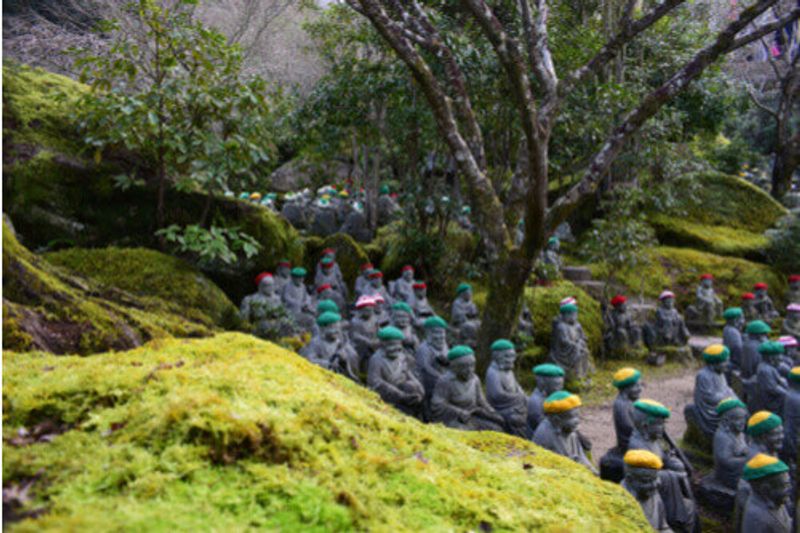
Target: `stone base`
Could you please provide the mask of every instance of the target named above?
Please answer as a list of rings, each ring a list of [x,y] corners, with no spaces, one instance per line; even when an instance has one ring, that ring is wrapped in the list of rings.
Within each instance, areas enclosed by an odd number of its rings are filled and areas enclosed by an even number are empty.
[[[620,483],[624,477],[624,468],[623,455],[616,446],[607,452],[601,459],[600,464],[600,475],[601,479],[614,482],[615,483]]]
[[[697,491],[698,500],[706,507],[712,509],[716,514],[727,515],[733,513],[735,502],[735,491],[717,484],[713,479],[711,474],[702,480]]]

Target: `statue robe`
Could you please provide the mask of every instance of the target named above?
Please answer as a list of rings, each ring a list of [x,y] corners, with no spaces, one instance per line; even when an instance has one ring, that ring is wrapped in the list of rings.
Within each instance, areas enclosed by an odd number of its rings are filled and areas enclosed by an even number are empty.
[[[413,304],[414,300],[413,281],[407,281],[402,277],[394,281],[393,296],[396,301],[402,301],[410,305]]]
[[[699,427],[710,439],[713,435],[719,423],[719,417],[716,412],[717,405],[724,399],[737,396],[729,386],[724,374],[718,374],[706,365],[698,373],[695,381],[693,410]]]
[[[568,458],[577,463],[584,465],[595,474],[598,473],[586,455],[579,436],[578,432],[574,431],[566,436],[556,429],[548,417],[546,417],[538,426],[533,437],[533,442],[553,452]]]
[[[690,334],[683,319],[676,309],[667,309],[660,306],[656,311],[655,329],[657,338],[656,342],[658,346],[685,346],[688,342]]]
[[[281,298],[284,306],[294,317],[300,326],[305,330],[309,330],[313,328],[313,323],[314,319],[313,312],[313,301],[303,284],[296,286],[290,282],[284,285],[281,295]]]
[[[637,500],[652,528],[658,533],[668,533],[672,531],[667,522],[666,515],[666,510],[662,499],[656,490],[646,501]],[[621,484],[623,488],[633,495],[636,498],[634,491],[628,486],[624,479]]]
[[[617,443],[617,449],[622,456],[628,449],[630,437],[634,428],[632,420],[633,403],[625,394],[619,393],[616,398],[613,405],[613,417]]]
[[[737,328],[730,325],[726,325],[723,330],[723,343],[730,351],[730,365],[733,370],[739,370],[742,363],[743,340],[741,331]]]
[[[451,326],[459,330],[459,339],[462,343],[466,339],[470,339],[475,338],[480,327],[479,313],[476,305],[472,300],[464,302],[460,297],[454,300],[452,304],[451,315]]]
[[[568,324],[562,320],[556,320],[554,324],[554,329],[552,333],[549,361],[563,368],[567,373],[568,379],[573,377],[582,378],[588,374],[589,368],[589,353],[585,334],[580,323]]]
[[[720,426],[714,434],[713,443],[713,449],[714,467],[713,478],[718,485],[735,492],[745,464],[748,459],[748,448],[744,432],[734,436],[727,427]]]
[[[349,343],[342,339],[332,343],[325,342],[321,336],[313,337],[311,342],[300,351],[300,354],[305,357],[311,362],[319,366],[344,375],[354,381],[359,382],[357,373],[358,363],[358,355]]]
[[[486,395],[489,403],[504,419],[509,433],[524,438],[526,433],[527,421],[527,397],[512,371],[499,370],[493,362],[486,371]]]
[[[794,337],[800,341],[800,319],[795,320],[792,322],[788,318],[784,321],[782,325],[781,332],[784,335],[790,335]]]
[[[740,531],[743,533],[757,532],[758,533],[790,533],[791,527],[791,519],[787,510],[786,505],[782,505],[776,509],[772,509],[769,503],[765,500],[757,493],[753,493],[748,499],[744,509],[742,523]]]
[[[466,382],[459,381],[453,373],[448,371],[438,379],[431,400],[431,422],[440,422],[450,427],[467,430],[490,430],[502,432],[502,417],[496,413],[485,398],[479,378],[475,374]]]
[[[748,379],[756,374],[758,366],[761,362],[761,356],[757,349],[763,341],[753,339],[748,336],[743,343],[742,355],[741,374],[743,379]]]
[[[800,390],[790,386],[785,396],[781,412],[784,426],[784,445],[781,454],[787,464],[796,462],[798,455],[798,441],[800,441]]]
[[[361,273],[356,279],[354,288],[356,297],[357,298],[366,293],[367,287],[371,286],[370,285],[370,281],[366,274],[367,273]]]
[[[314,286],[319,287],[325,284],[330,284],[333,291],[337,293],[343,302],[348,302],[348,294],[346,286],[340,278],[341,274],[340,272],[337,276],[336,269],[339,266],[335,263],[333,268],[325,269],[318,265],[315,277]],[[340,310],[343,314],[347,309],[340,306]]]
[[[349,336],[351,343],[358,354],[360,367],[363,368],[372,355],[380,347],[380,342],[377,337],[379,326],[374,313],[368,321],[363,320],[358,313],[351,321]]]
[[[717,297],[713,288],[706,288],[701,285],[697,287],[696,296],[695,308],[698,313],[703,319],[708,318],[712,321],[721,314],[722,303],[720,299]]]
[[[763,409],[777,414],[782,411],[784,399],[788,389],[788,385],[786,381],[780,374],[779,369],[764,361],[759,364],[756,376],[757,405],[751,409],[751,413]]]
[[[769,295],[765,294],[762,298],[757,296],[753,304],[758,318],[767,322],[769,322],[779,316]]]
[[[545,416],[543,408],[543,404],[546,397],[545,393],[537,387],[528,398],[528,414],[527,418],[529,438],[532,438],[539,424],[544,420]]]
[[[380,348],[370,359],[368,368],[367,379],[368,386],[379,394],[383,400],[409,415],[420,416],[424,393],[424,388],[407,364],[407,359],[401,354],[394,359],[388,358]]]
[[[418,348],[415,355],[416,361],[416,371],[425,389],[425,404],[426,416],[430,415],[430,403],[436,384],[440,377],[446,373],[448,363],[447,354],[449,349],[446,343],[441,350],[438,350],[426,341],[423,341]]]

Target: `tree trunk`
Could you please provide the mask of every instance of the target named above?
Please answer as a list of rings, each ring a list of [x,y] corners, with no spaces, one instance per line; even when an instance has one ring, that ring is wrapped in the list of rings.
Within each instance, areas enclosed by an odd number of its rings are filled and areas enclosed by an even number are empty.
[[[783,146],[779,146],[775,154],[772,167],[772,179],[771,194],[777,200],[781,200],[791,188],[792,178],[799,162],[798,154],[794,154],[790,144],[788,143]]]

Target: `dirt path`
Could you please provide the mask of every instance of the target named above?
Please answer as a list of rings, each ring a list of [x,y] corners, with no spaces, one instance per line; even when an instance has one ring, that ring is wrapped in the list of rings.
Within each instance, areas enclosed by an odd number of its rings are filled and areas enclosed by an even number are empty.
[[[685,372],[662,380],[650,382],[645,381],[642,397],[656,400],[662,403],[670,409],[672,413],[667,422],[667,433],[677,441],[682,437],[686,427],[683,410],[685,405],[692,402],[694,384],[696,369],[687,368]],[[590,439],[593,445],[592,455],[597,465],[605,452],[616,444],[612,410],[613,400],[598,406],[581,408],[581,421],[580,432]]]

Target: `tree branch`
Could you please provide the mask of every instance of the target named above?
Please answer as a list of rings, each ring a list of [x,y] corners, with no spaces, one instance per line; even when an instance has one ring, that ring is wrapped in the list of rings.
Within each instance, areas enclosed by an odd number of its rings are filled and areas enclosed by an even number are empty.
[[[791,22],[800,19],[800,8],[795,8],[784,16],[768,24],[759,27],[755,30],[735,40],[730,47],[728,51],[732,51],[747,45],[754,41],[759,39],[766,35],[779,29]]]

